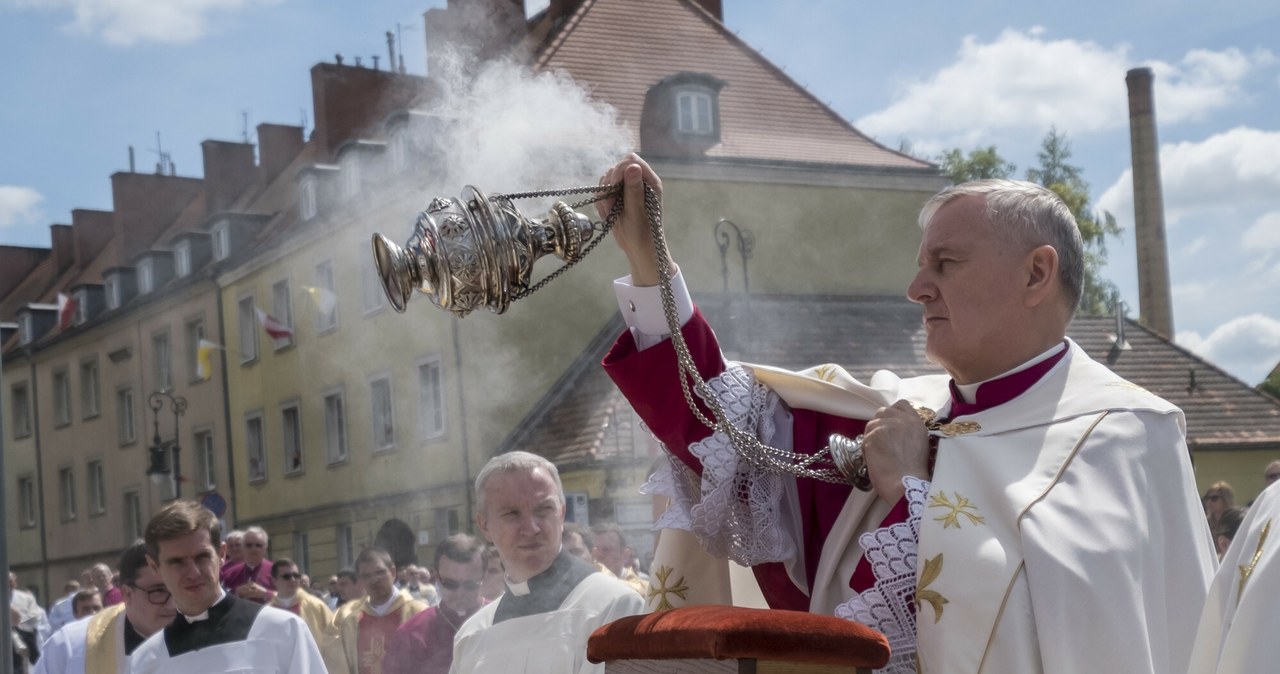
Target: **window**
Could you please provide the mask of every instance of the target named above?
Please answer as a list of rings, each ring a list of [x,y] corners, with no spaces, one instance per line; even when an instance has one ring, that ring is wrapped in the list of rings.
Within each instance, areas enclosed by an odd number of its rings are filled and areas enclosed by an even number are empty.
[[[299,187],[299,210],[300,216],[303,221],[307,221],[313,219],[317,213],[317,202],[316,179],[312,177],[304,178]]]
[[[199,353],[200,343],[205,337],[205,328],[203,316],[187,320],[185,327],[185,360],[189,382],[199,381]]]
[[[289,287],[289,281],[285,279],[276,282],[272,287],[272,305],[271,316],[291,329],[294,325]],[[293,345],[293,337],[290,335],[272,340],[276,350]]]
[[[220,261],[227,258],[231,254],[230,235],[230,223],[223,221],[214,226],[211,232],[212,238],[212,254],[215,261]]]
[[[391,381],[389,377],[385,375],[370,381],[371,393],[373,436],[373,447],[374,451],[388,450],[394,447],[394,426]]]
[[[73,469],[69,467],[59,469],[60,514],[62,520],[67,521],[74,520],[76,516],[75,485]]]
[[[347,460],[347,444],[345,420],[345,406],[342,392],[336,392],[326,395],[324,399],[327,461],[331,464]]]
[[[18,486],[20,517],[20,527],[29,528],[36,526],[36,501],[34,485],[34,479],[30,476],[23,476],[18,478]]]
[[[338,324],[337,305],[332,260],[324,260],[315,266],[314,285],[312,292],[316,294],[317,320],[316,325],[318,334],[336,329]]]
[[[119,308],[123,303],[123,288],[121,280],[118,274],[111,274],[106,277],[105,282],[105,291],[107,302],[107,310],[113,310]]]
[[[158,391],[172,388],[171,356],[170,337],[168,330],[152,334],[153,376],[153,388]]]
[[[712,116],[712,101],[710,95],[701,91],[684,91],[677,94],[677,131],[681,133],[704,135],[711,135],[714,131]]]
[[[216,474],[215,455],[213,441],[213,435],[211,430],[199,430],[194,433],[194,450],[196,478],[195,489],[199,492],[205,492],[212,491],[216,486]]]
[[[140,261],[138,265],[138,294],[145,294],[149,293],[153,290],[154,272],[154,259],[149,257]]]
[[[304,466],[299,404],[295,401],[286,404],[281,407],[283,442],[282,446],[284,474],[297,474],[303,472]]]
[[[94,460],[87,463],[89,510],[90,515],[100,515],[106,512],[105,479],[104,475],[103,464],[101,460]]]
[[[140,495],[137,490],[129,490],[124,493],[124,531],[126,544],[131,545],[137,540],[143,537],[144,532],[143,525],[143,513]]]
[[[391,136],[389,149],[393,168],[399,171],[403,171],[409,167],[410,155],[409,148],[410,150],[409,134],[403,127],[393,132]]]
[[[135,429],[134,402],[132,389],[125,387],[117,390],[116,396],[117,406],[117,418],[118,440],[120,445],[125,445],[135,441]]]
[[[81,288],[73,292],[74,299],[76,300],[76,305],[72,322],[77,326],[86,322],[88,318],[89,292],[85,289]]]
[[[190,241],[181,241],[174,245],[174,268],[175,276],[179,278],[185,277],[191,274],[191,245]]]
[[[356,196],[360,190],[361,182],[361,167],[357,158],[354,153],[350,153],[341,164],[341,173],[343,180],[343,196],[350,198]]]
[[[366,314],[380,310],[387,306],[387,301],[373,256],[368,254],[360,256],[362,268],[361,272],[362,284],[362,307]]]
[[[11,400],[13,435],[15,439],[27,437],[32,434],[31,417],[31,410],[27,384],[25,382],[11,387]]]
[[[337,534],[336,536],[338,568],[354,568],[355,556],[355,550],[353,532],[353,527],[349,524],[346,524],[337,526]]]
[[[246,452],[248,463],[248,474],[250,482],[264,481],[267,477],[263,431],[263,427],[261,413],[254,413],[246,418]]]
[[[307,532],[294,532],[292,538],[292,558],[300,571],[307,573],[310,567],[309,550],[309,537]]]
[[[420,413],[423,439],[428,439],[438,437],[444,434],[444,410],[441,380],[440,367],[438,358],[419,363],[418,370],[419,375]]]
[[[19,342],[20,347],[31,343],[34,339],[34,318],[30,312],[26,312],[20,315],[19,324],[20,329]]]
[[[52,383],[53,387],[54,419],[57,426],[64,426],[71,423],[71,399],[69,374],[65,367],[54,371]]]
[[[96,358],[84,361],[80,364],[80,376],[82,407],[82,418],[87,419],[98,416],[100,412],[100,402],[98,368],[98,363]]]
[[[239,299],[238,306],[239,348],[241,355],[241,364],[247,364],[257,359],[258,340],[257,333],[257,319],[253,295],[250,295]]]

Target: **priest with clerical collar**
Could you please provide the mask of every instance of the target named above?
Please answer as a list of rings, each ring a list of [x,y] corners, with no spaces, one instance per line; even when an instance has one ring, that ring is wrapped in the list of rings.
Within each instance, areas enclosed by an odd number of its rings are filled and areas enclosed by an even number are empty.
[[[481,609],[460,628],[455,641],[451,672],[483,674],[534,670],[562,672],[603,672],[604,664],[591,664],[586,657],[587,639],[595,629],[618,618],[643,612],[643,599],[622,581],[598,572],[592,565],[564,551],[561,540],[565,514],[565,499],[557,468],[549,460],[531,453],[518,451],[494,457],[481,470],[475,482],[477,528],[497,548],[505,569],[507,593]]]
[[[413,598],[407,590],[395,588],[396,567],[388,552],[378,548],[367,548],[356,559],[356,571],[366,592],[360,599],[343,604],[335,616],[334,623],[338,633],[347,671],[353,674],[380,674],[389,639],[409,619],[428,608],[426,603]]]
[[[145,537],[149,567],[159,575],[172,597],[179,614],[169,626],[148,638],[131,657],[131,670],[134,674],[208,672],[295,672],[299,674],[326,671],[319,650],[306,624],[296,615],[239,598],[224,591],[218,580],[225,549],[216,515],[195,502],[178,500],[161,509],[146,526]]]
[[[226,563],[220,571],[220,582],[225,589],[238,597],[262,604],[268,603],[275,592],[276,586],[272,572],[273,562],[266,558],[269,541],[268,533],[259,526],[253,526],[246,529],[242,535],[242,561],[238,563]]]
[[[461,625],[487,603],[482,594],[482,585],[485,575],[483,555],[484,544],[477,537],[459,532],[448,537],[437,546],[434,564],[438,574],[441,602],[406,621],[387,642],[387,653],[383,663],[383,674],[446,674],[451,666],[454,639]]]
[[[119,562],[123,603],[104,609],[92,617],[68,623],[46,642],[34,672],[38,674],[52,673],[75,674],[113,674],[128,670],[128,658],[147,637],[159,631],[173,620],[176,613],[171,596],[157,573],[148,566],[144,542],[140,539],[124,551]]]

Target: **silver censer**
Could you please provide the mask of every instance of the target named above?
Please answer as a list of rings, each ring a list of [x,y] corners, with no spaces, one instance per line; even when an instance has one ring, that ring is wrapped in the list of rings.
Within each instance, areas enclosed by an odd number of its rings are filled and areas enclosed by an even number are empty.
[[[373,234],[372,245],[379,276],[390,303],[397,312],[404,312],[414,290],[426,294],[433,304],[462,318],[482,305],[498,315],[506,311],[512,301],[529,294],[533,263],[543,256],[554,255],[572,265],[584,255],[597,227],[588,217],[557,200],[544,219],[528,219],[505,197],[488,198],[475,187],[467,186],[460,198],[435,197],[417,219],[413,236],[401,248],[382,234]]]

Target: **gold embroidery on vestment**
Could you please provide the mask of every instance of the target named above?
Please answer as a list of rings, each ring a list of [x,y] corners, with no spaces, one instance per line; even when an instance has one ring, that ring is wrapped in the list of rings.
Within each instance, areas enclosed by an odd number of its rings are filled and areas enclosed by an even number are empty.
[[[935,590],[925,589],[940,575],[943,564],[943,552],[933,558],[925,561],[923,570],[918,578],[915,595],[915,603],[918,610],[923,602],[927,602],[932,606],[935,612],[935,624],[940,621],[944,605],[950,602]]]
[[[1243,594],[1244,587],[1254,570],[1262,555],[1265,542],[1269,534],[1272,522],[1272,519],[1268,518],[1264,524],[1259,537],[1257,547],[1248,566],[1242,565],[1238,566],[1240,577],[1238,585],[1237,600],[1239,602],[1239,596]]]
[[[930,508],[940,507],[949,511],[933,519],[942,523],[944,529],[950,527],[961,528],[959,518],[962,514],[973,525],[985,524],[985,520],[979,513],[978,509],[967,497],[963,497],[959,492],[954,492],[956,500],[953,504],[943,490],[931,495],[928,506]]]
[[[674,605],[668,600],[668,594],[672,594],[683,600],[687,600],[687,594],[690,589],[685,583],[685,578],[681,575],[672,586],[668,586],[667,582],[674,569],[663,564],[653,572],[658,581],[657,586],[651,585],[647,597],[650,600],[660,596],[659,602],[655,609],[659,611],[673,609]]]
[[[966,421],[943,423],[937,421],[937,412],[926,407],[916,407],[916,412],[925,424],[928,431],[941,433],[944,437],[954,437],[980,431],[982,427],[975,421]]]
[[[822,365],[814,368],[814,375],[823,382],[834,382],[836,375],[836,370],[834,365]]]

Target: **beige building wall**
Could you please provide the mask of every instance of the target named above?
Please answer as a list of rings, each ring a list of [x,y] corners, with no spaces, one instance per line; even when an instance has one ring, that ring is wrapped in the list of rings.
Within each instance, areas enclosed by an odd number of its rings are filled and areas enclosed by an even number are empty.
[[[40,545],[39,479],[35,448],[36,442],[35,408],[30,361],[24,356],[11,352],[5,359],[3,373],[3,389],[0,394],[5,419],[3,440],[6,482],[3,486],[7,533],[7,552],[11,569],[17,574],[19,587],[43,587]],[[17,419],[14,404],[14,393],[21,390],[27,401],[25,420]],[[32,508],[22,508],[20,484],[30,484]]]
[[[1264,469],[1270,462],[1280,459],[1280,446],[1263,450],[1230,450],[1192,451],[1195,470],[1197,491],[1202,497],[1210,486],[1219,481],[1225,481],[1231,485],[1235,494],[1235,505],[1242,506],[1252,502],[1265,487]]]

